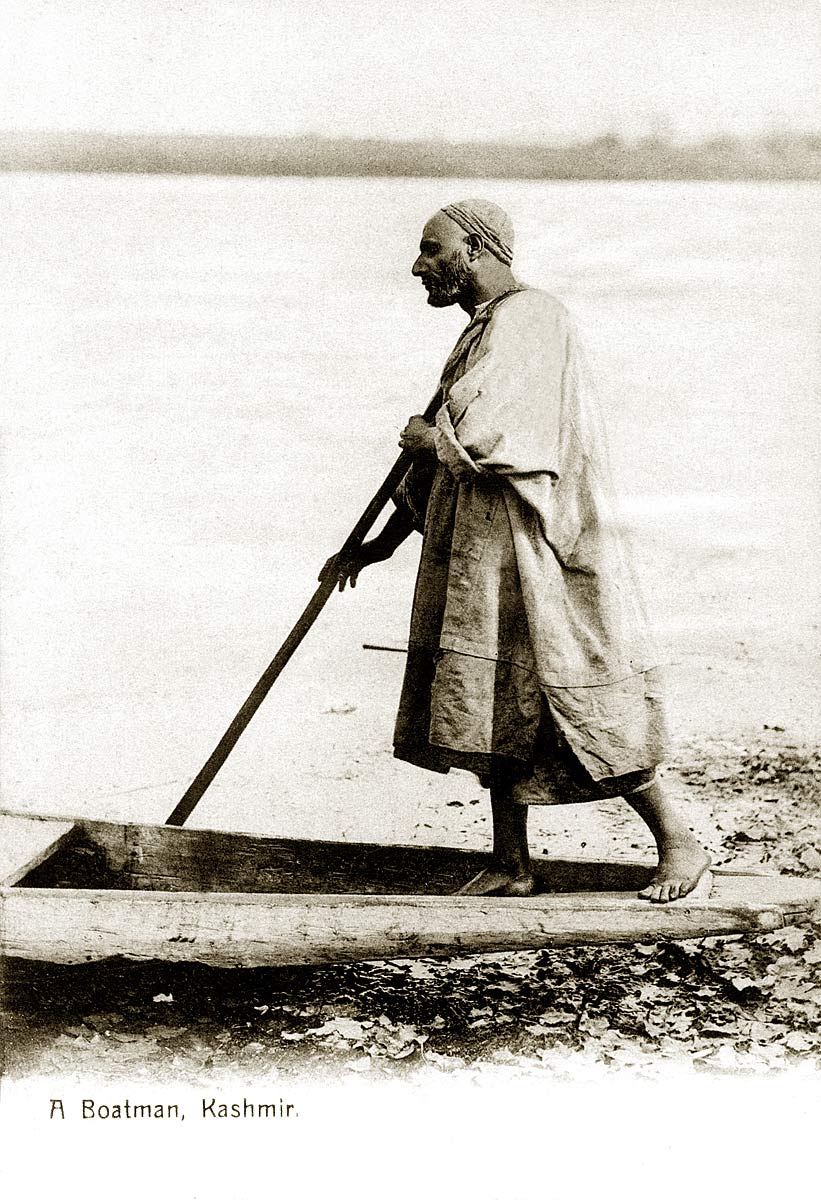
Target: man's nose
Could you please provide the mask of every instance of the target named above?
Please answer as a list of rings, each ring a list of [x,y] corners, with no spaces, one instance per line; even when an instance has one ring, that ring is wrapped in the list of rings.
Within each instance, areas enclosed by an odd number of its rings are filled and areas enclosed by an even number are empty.
[[[421,261],[421,254],[413,264],[412,269],[412,276],[419,276],[422,274]]]

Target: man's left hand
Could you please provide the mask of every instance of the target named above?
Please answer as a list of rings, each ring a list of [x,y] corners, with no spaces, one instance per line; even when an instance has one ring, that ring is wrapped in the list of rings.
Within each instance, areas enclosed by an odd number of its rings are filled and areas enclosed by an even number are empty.
[[[426,453],[435,453],[434,428],[421,416],[415,415],[410,418],[408,423],[400,435],[399,444],[402,449],[412,454]]]

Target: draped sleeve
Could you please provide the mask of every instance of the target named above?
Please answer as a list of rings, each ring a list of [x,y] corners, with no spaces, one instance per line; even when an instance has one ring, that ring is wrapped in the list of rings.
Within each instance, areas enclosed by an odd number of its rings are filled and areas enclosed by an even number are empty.
[[[495,479],[514,495],[541,531],[543,539],[561,559],[570,553],[579,536],[585,516],[580,507],[579,476],[584,469],[585,451],[578,436],[577,399],[573,368],[573,340],[565,307],[548,294],[530,288],[509,297],[495,309],[461,376],[451,385],[436,418],[436,447],[439,458],[461,482]]]
[[[490,474],[535,481],[556,478],[559,472],[563,372],[566,359],[567,330],[564,309],[556,300],[534,290],[526,290],[508,298],[492,315],[467,371],[451,386],[437,416],[436,435],[437,455],[458,478]]]

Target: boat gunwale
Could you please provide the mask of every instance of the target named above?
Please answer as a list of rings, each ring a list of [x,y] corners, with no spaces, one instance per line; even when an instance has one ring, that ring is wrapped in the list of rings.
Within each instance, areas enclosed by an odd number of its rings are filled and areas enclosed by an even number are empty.
[[[630,892],[547,892],[528,897],[482,897],[451,895],[409,894],[233,892],[174,891],[158,889],[128,889],[21,887],[0,887],[0,897],[30,897],[111,903],[119,900],[126,904],[195,906],[204,904],[264,908],[397,908],[475,910],[534,912],[544,911],[625,912],[685,913],[694,910],[717,913],[799,915],[813,907],[817,900],[754,903],[743,899],[703,897],[653,905]]]

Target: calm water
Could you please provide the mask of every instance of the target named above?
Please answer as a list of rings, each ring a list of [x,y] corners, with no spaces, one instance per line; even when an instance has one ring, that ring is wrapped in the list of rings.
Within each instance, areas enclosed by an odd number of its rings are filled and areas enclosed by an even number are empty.
[[[425,405],[464,316],[431,310],[409,272],[422,222],[435,207],[465,192],[498,199],[515,217],[519,276],[562,296],[579,319],[598,374],[617,479],[661,639],[678,670],[673,688],[682,734],[695,737],[775,721],[808,729],[808,645],[816,604],[817,435],[813,392],[817,391],[821,190],[813,185],[446,183],[439,181],[325,180],[0,175],[7,331],[4,364],[2,691],[5,719],[3,782],[7,806],[160,814],[207,753],[312,592],[317,567],[336,548],[396,454],[396,430]],[[417,549],[406,545],[396,559],[331,607],[247,735],[223,785],[236,808],[211,822],[239,825],[243,795],[296,795],[308,776],[349,786],[344,764],[385,759],[401,667],[399,656],[363,655],[361,642],[404,639]]]

